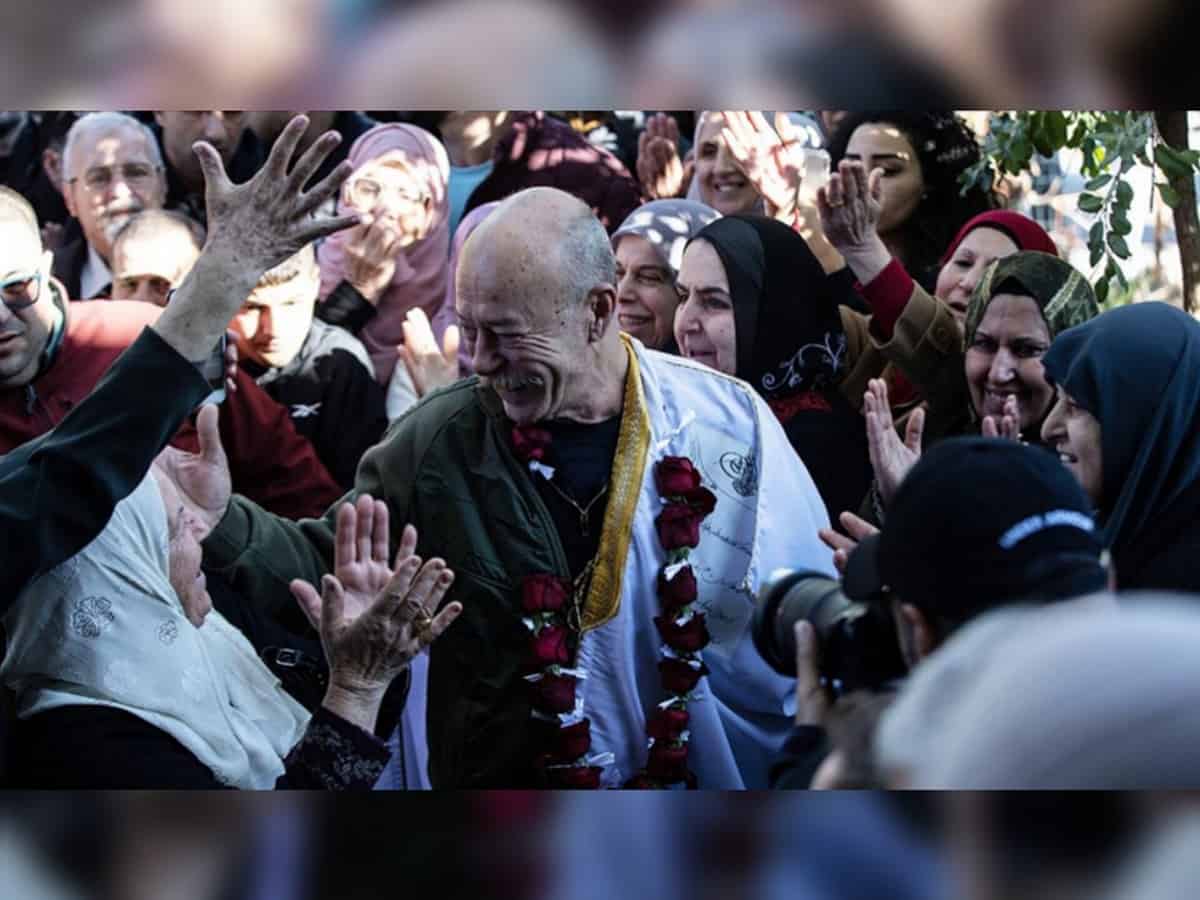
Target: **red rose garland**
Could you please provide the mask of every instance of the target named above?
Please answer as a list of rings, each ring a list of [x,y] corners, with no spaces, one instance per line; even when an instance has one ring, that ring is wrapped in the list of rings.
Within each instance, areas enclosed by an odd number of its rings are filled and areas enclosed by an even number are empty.
[[[701,476],[689,459],[667,456],[655,466],[656,486],[666,505],[655,521],[659,539],[668,558],[656,581],[661,614],[653,620],[663,642],[663,656],[658,665],[662,685],[668,697],[647,722],[648,752],[646,767],[625,784],[627,788],[697,787],[695,776],[687,767],[689,734],[687,705],[700,678],[709,673],[699,653],[710,641],[704,614],[692,608],[699,594],[694,572],[687,562],[689,551],[699,544],[700,523],[715,509],[716,497],[701,484]],[[603,765],[609,756],[591,758],[590,720],[582,715],[582,702],[575,691],[579,680],[587,677],[584,670],[567,668],[577,648],[577,638],[567,626],[565,607],[574,587],[569,580],[549,574],[534,574],[522,581],[522,608],[531,634],[529,652],[531,673],[525,677],[530,684],[534,717],[550,726],[536,765],[550,788],[599,788]],[[544,428],[516,426],[512,435],[514,451],[531,469],[545,472],[543,465],[552,437]]]
[[[577,637],[566,623],[567,603],[574,589],[570,580],[545,573],[524,577],[521,588],[521,605],[525,616],[523,620],[530,631],[528,667],[531,671],[525,678],[530,687],[533,714],[544,734],[542,749],[534,762],[545,785],[552,788],[598,789],[606,756],[590,757],[590,720],[582,715],[582,703],[576,690],[579,681],[588,676],[584,670],[569,667],[577,648]],[[551,442],[551,434],[538,426],[513,427],[512,441],[515,454],[533,469],[545,472],[543,465]]]
[[[694,774],[688,769],[689,721],[688,703],[694,699],[691,692],[708,671],[700,654],[710,640],[704,613],[696,611],[693,606],[699,595],[695,575],[688,561],[690,551],[699,544],[701,522],[714,510],[717,497],[701,485],[701,475],[689,459],[682,457],[665,457],[655,467],[656,486],[666,505],[655,522],[660,542],[668,555],[656,583],[661,614],[653,620],[663,643],[663,657],[658,666],[662,685],[668,697],[648,721],[648,755],[646,767],[626,783],[627,788],[651,789],[682,785],[692,789],[697,786]]]

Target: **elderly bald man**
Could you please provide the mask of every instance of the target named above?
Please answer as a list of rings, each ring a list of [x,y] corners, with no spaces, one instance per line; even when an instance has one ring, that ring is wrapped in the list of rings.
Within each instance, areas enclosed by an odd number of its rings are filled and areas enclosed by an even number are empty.
[[[399,421],[361,463],[354,492],[385,498],[391,512],[391,548],[406,521],[418,527],[421,556],[441,555],[458,575],[450,597],[463,602],[464,614],[431,651],[427,671],[415,670],[402,739],[409,787],[765,787],[770,763],[788,733],[792,685],[759,660],[747,635],[755,590],[773,568],[797,565],[832,574],[831,558],[811,535],[826,521],[820,497],[772,413],[745,383],[650,350],[618,331],[614,260],[604,228],[583,203],[556,189],[535,188],[511,196],[466,242],[458,271],[457,312],[477,376],[430,395]],[[289,608],[288,579],[317,580],[334,565],[334,518],[292,524],[229,494],[212,447],[208,465],[191,468],[178,486],[209,528],[205,556],[272,612]]]

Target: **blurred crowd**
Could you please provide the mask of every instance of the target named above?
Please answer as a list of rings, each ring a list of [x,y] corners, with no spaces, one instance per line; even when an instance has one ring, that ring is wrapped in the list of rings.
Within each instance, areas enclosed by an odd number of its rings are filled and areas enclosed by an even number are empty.
[[[409,804],[402,818],[377,805],[323,803],[310,794],[238,799],[160,794],[91,795],[70,800],[49,795],[9,795],[0,814],[0,855],[12,891],[35,900],[91,900],[189,897],[198,900],[300,900],[335,896],[352,900],[381,896],[402,882],[406,889],[499,900],[537,900],[569,894],[587,899],[649,894],[669,900],[737,896],[760,900],[791,897],[859,900],[884,896],[922,900],[1058,900],[1183,900],[1194,895],[1199,828],[1194,799],[1129,793],[1050,793],[698,795],[544,795],[534,804],[500,794],[471,803],[451,793]]]
[[[1069,252],[1077,238],[988,170],[976,179],[985,115],[861,107],[847,110],[128,111],[0,113],[0,680],[0,783],[17,788],[628,789],[1181,789],[1200,783],[1200,654],[1200,322],[1150,297],[1105,310]],[[421,862],[428,885],[496,896],[743,896],[1181,898],[1194,873],[1195,813],[1184,796],[969,794],[943,801],[859,797],[835,807],[818,795],[622,796],[622,803],[509,791],[453,797],[403,826],[303,798],[254,805],[232,830],[224,803],[193,833],[173,819],[171,800],[103,798],[72,812],[16,794],[0,810],[0,828],[74,867],[58,885],[29,863],[27,896],[157,896],[156,877],[186,896],[367,896],[380,860]],[[888,67],[918,77],[896,48],[857,47],[889,100]],[[829,30],[848,28],[865,10],[808,5]],[[1086,81],[1092,58],[1086,41],[1062,64]],[[824,73],[820,45],[802,63]],[[1113,78],[1117,98],[1143,89]]]

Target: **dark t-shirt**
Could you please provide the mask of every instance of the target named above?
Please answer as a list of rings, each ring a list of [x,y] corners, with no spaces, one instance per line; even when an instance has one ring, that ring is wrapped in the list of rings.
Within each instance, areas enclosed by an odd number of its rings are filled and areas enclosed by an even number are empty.
[[[588,526],[586,534],[581,527],[581,514],[555,488],[568,495],[580,507],[588,508],[588,504],[608,485],[620,429],[620,416],[599,423],[587,424],[552,422],[544,425],[553,437],[546,462],[555,469],[554,486],[538,475],[533,475],[534,482],[553,519],[573,577],[579,576],[597,552],[608,498],[607,491],[588,510]]]

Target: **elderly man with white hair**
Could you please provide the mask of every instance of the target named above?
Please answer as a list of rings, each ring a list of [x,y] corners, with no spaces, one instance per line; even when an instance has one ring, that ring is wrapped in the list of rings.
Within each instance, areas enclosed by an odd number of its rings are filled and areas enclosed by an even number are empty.
[[[458,576],[447,600],[463,602],[460,621],[432,651],[426,673],[415,670],[404,725],[410,787],[642,787],[761,788],[789,729],[793,685],[762,662],[747,635],[757,588],[776,567],[800,566],[832,574],[832,563],[813,531],[827,520],[813,482],[766,404],[745,383],[646,348],[618,330],[614,257],[604,228],[584,203],[557,189],[534,188],[512,195],[466,240],[457,272],[457,313],[476,376],[432,394],[395,424],[359,467],[354,491],[384,498],[395,527],[383,539],[395,546],[405,521],[418,527],[421,556],[442,556]],[[281,610],[289,605],[288,579],[316,582],[333,564],[333,518],[292,524],[231,495],[217,448],[209,447],[197,464],[177,474],[182,495],[208,529],[205,555],[250,596]]]
[[[89,299],[108,296],[111,290],[111,257],[113,241],[120,230],[134,215],[144,210],[163,208],[166,197],[167,186],[162,155],[154,135],[148,127],[129,115],[115,112],[98,112],[83,116],[71,128],[67,135],[62,158],[63,192],[68,211],[79,221],[83,236],[56,251],[53,273],[63,284],[70,299]]]

